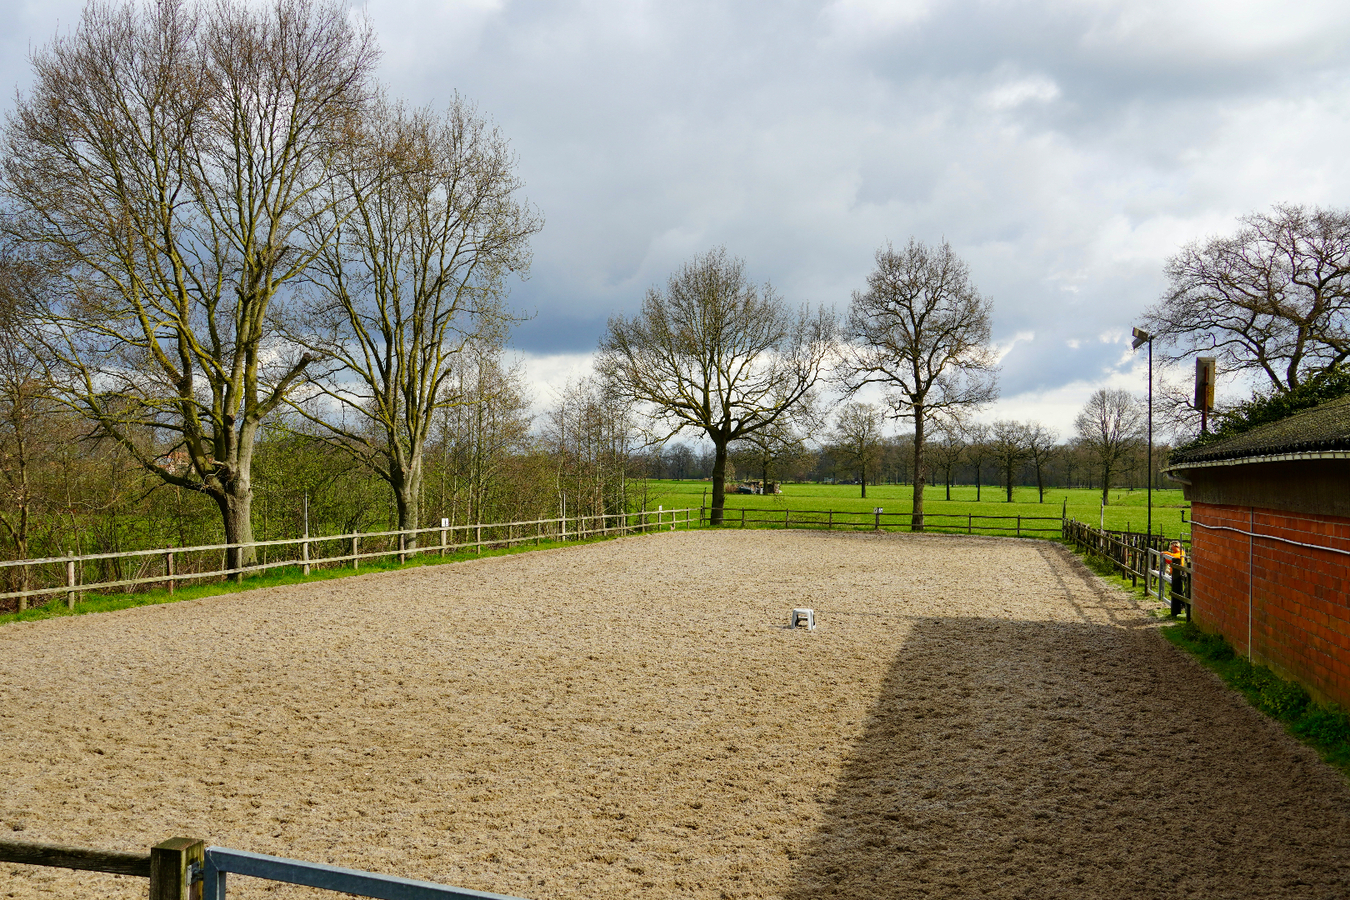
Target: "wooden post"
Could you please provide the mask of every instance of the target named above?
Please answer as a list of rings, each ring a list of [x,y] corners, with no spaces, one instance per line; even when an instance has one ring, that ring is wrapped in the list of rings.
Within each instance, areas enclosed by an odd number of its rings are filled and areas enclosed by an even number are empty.
[[[75,590],[76,584],[76,564],[74,554],[75,553],[71,552],[66,564],[67,588],[67,603],[68,609],[73,610],[76,604],[77,594]]]
[[[203,841],[180,837],[167,840],[152,848],[150,859],[150,879],[149,894],[150,900],[201,900],[203,893],[202,871],[204,866],[205,845]]]
[[[968,513],[968,534],[973,534],[973,515]]]
[[[879,531],[880,523],[880,508],[874,508],[874,515],[875,519],[874,524],[874,531]]]
[[[785,522],[784,526],[786,530],[789,527],[790,515],[790,510],[785,509]]]
[[[399,558],[400,565],[405,564],[407,560],[406,549],[406,535],[401,531],[398,536]]]
[[[302,544],[302,571],[304,576],[309,576],[311,571],[310,562],[310,545],[308,539],[308,534]]]
[[[744,529],[746,524],[746,510],[743,506],[742,510],[741,521],[741,528]]]
[[[174,569],[174,554],[171,548],[165,554],[167,589],[168,593],[172,596],[175,590]]]
[[[1021,522],[1022,518],[1020,514],[1017,517],[1017,536],[1020,537],[1021,526]]]
[[[359,569],[359,535],[354,535],[352,538],[351,548],[352,564],[353,569],[355,570]]]
[[[440,556],[445,556],[447,545],[447,529],[443,526],[440,530]]]
[[[832,509],[828,511],[827,530],[832,530],[833,518],[833,511]]]
[[[475,552],[480,555],[482,551],[482,526],[480,522],[476,527],[476,539]]]

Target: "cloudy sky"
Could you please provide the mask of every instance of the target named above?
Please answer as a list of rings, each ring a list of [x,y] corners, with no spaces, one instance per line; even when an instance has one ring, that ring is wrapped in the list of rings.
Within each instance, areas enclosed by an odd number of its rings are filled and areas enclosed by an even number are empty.
[[[1037,418],[1067,433],[1086,396],[1103,384],[1144,390],[1144,374],[1129,351],[1129,326],[1162,292],[1162,264],[1184,242],[1231,230],[1237,216],[1282,202],[1344,207],[1350,194],[1350,12],[1343,2],[1198,2],[1194,0],[932,0],[745,3],[473,0],[372,0],[364,5],[383,46],[382,80],[413,103],[444,103],[456,91],[476,101],[513,142],[528,197],[546,217],[530,279],[514,286],[513,303],[534,317],[513,336],[540,401],[570,373],[583,371],[609,315],[634,311],[644,292],[693,255],[722,244],[788,299],[846,307],[885,242],[949,240],[994,304],[994,336],[1003,351],[1002,398],[985,417]],[[9,96],[28,82],[27,51],[77,22],[81,2],[2,0],[6,19],[0,75]]]

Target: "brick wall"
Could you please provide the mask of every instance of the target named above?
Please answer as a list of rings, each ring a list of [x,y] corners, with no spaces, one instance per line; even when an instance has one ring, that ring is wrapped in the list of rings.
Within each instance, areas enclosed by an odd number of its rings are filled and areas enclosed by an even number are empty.
[[[1224,635],[1240,654],[1304,685],[1314,697],[1350,708],[1350,557],[1327,548],[1350,552],[1350,519],[1198,502],[1193,504],[1193,615],[1200,628]],[[1271,538],[1283,538],[1316,547],[1298,546]],[[1255,532],[1255,539],[1238,532]]]

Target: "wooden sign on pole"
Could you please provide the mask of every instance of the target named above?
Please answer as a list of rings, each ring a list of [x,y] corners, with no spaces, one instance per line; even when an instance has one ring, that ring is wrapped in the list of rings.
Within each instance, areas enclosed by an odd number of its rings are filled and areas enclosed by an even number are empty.
[[[1207,421],[1208,413],[1214,409],[1215,389],[1216,359],[1212,357],[1197,357],[1196,362],[1195,389],[1194,394],[1194,406],[1201,413],[1202,425],[1202,432],[1207,432]]]

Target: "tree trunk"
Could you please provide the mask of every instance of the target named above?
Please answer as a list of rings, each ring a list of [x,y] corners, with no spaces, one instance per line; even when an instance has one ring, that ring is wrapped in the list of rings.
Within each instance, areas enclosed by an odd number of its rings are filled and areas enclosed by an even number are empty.
[[[866,499],[867,477],[865,466],[861,471],[860,475],[861,493],[861,498]]]
[[[1103,465],[1102,476],[1103,485],[1102,486],[1102,505],[1109,505],[1109,491],[1111,468],[1109,465]]]
[[[924,488],[926,481],[924,466],[924,451],[925,431],[924,410],[923,405],[915,405],[914,410],[915,431],[914,438],[914,469],[912,515],[912,532],[924,532]]]
[[[415,459],[401,471],[391,466],[392,486],[395,497],[399,531],[414,529],[420,526],[420,508],[422,473],[421,459]],[[405,547],[409,549],[417,547],[417,535],[407,536]]]
[[[727,442],[723,440],[715,441],[715,457],[712,478],[712,484],[713,490],[710,514],[710,525],[719,526],[723,523],[723,517],[725,498],[725,474],[727,459]]]
[[[1040,504],[1044,502],[1044,490],[1041,465],[1036,465],[1036,472],[1039,500]]]
[[[214,497],[221,512],[224,526],[226,543],[247,545],[253,542],[251,515],[252,492],[250,483],[245,482],[241,485],[236,482],[230,489]],[[242,577],[241,569],[251,565],[256,561],[256,549],[251,546],[229,548],[227,552],[226,568],[234,571],[236,581]]]
[[[977,462],[975,466],[975,476],[977,491],[977,502],[981,502],[982,478],[982,463]]]
[[[1012,503],[1013,485],[1013,471],[1011,465],[1005,469],[1006,483],[1006,502]]]

